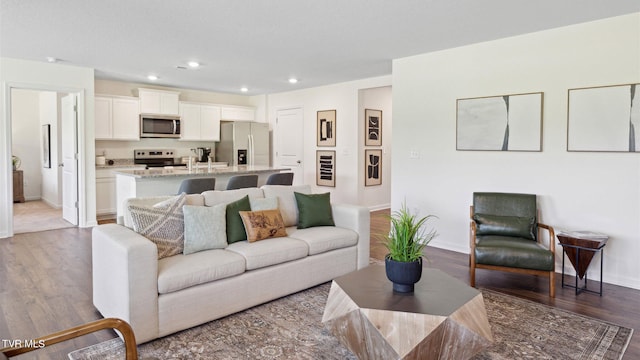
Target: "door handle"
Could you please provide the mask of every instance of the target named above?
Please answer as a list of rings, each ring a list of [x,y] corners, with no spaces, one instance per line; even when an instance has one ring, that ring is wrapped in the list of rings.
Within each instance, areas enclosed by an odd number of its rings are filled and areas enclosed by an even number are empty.
[[[296,162],[297,164],[301,164],[301,160],[297,160]]]
[[[58,167],[64,167],[64,163],[60,163],[59,165],[58,163]]]

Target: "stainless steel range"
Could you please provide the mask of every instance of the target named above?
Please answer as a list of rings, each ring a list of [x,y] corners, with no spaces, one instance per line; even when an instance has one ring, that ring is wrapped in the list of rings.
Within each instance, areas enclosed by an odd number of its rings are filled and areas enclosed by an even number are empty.
[[[134,164],[141,164],[145,165],[149,168],[154,167],[177,166],[185,166],[187,165],[175,160],[176,151],[172,149],[140,149],[138,150],[134,150]]]

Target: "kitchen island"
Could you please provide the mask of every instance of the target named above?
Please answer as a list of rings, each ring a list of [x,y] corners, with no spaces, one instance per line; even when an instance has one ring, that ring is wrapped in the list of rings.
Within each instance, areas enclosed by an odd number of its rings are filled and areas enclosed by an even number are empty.
[[[238,166],[218,167],[214,167],[210,170],[206,167],[195,167],[190,171],[185,168],[155,168],[144,170],[127,170],[115,171],[116,179],[117,218],[120,223],[124,212],[122,207],[126,199],[136,197],[146,197],[153,196],[172,195],[176,194],[182,181],[188,178],[207,177],[216,178],[215,190],[224,190],[230,177],[237,175],[250,174],[258,174],[258,186],[264,185],[268,176],[272,174],[290,170],[290,168],[244,165]]]

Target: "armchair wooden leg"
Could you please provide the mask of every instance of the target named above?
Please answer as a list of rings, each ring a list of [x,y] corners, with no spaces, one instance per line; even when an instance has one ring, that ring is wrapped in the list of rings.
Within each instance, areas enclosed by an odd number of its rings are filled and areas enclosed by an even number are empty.
[[[470,264],[470,286],[475,288],[475,264],[476,263],[472,262]]]
[[[555,271],[551,271],[549,275],[549,291],[550,297],[554,298],[555,296]]]

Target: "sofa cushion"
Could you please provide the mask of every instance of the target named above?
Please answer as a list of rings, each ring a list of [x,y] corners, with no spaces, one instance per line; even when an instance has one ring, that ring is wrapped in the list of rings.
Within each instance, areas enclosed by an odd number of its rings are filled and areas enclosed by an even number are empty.
[[[128,209],[131,214],[133,229],[136,232],[146,237],[156,244],[158,252],[158,259],[182,253],[184,244],[184,222],[182,208],[186,201],[184,194],[180,195],[167,207],[158,208],[129,205]]]
[[[287,230],[289,237],[304,241],[309,246],[309,255],[313,255],[337,249],[356,245],[358,241],[358,234],[352,230],[331,226],[325,226],[321,227],[315,227],[303,229],[298,229],[295,227],[289,227]]]
[[[479,235],[487,235],[510,236],[535,240],[535,231],[534,233],[536,218],[532,217],[503,216],[475,213],[473,218],[477,225],[476,234]]]
[[[253,211],[278,209],[278,199],[276,198],[253,198],[249,197],[252,212]]]
[[[298,210],[294,194],[294,192],[305,194],[311,194],[311,187],[307,185],[285,186],[287,185],[265,185],[260,188],[264,191],[264,196],[268,198],[278,198],[278,207],[282,214],[284,222],[286,227],[297,225],[298,221]]]
[[[282,217],[278,209],[272,209],[274,210],[252,211],[238,211],[241,217],[244,225],[247,236],[247,241],[252,242],[267,239],[287,236],[287,234]]]
[[[252,270],[282,263],[306,257],[308,254],[308,247],[304,241],[287,237],[282,237],[251,243],[247,241],[242,241],[231,244],[227,247],[226,251],[231,251],[240,254],[245,258],[247,270]]]
[[[553,253],[535,241],[529,239],[500,236],[488,235],[486,236],[478,236],[475,251],[476,263],[481,264],[501,266],[548,271],[554,270],[554,257]]]
[[[215,249],[198,252],[188,255],[177,255],[165,258],[158,261],[158,292],[161,294],[173,292],[193,286],[241,274],[245,271],[245,262],[244,258],[236,253],[220,249]]]
[[[303,194],[296,192],[294,193],[298,210],[298,222],[297,227],[301,229],[318,226],[335,226],[333,219],[330,201],[330,193],[316,194]]]
[[[204,198],[204,205],[208,206],[212,206],[223,203],[226,204],[233,202],[247,196],[251,199],[264,198],[264,195],[262,190],[258,188],[242,188],[244,189],[224,190],[212,190],[203,192],[202,195]]]
[[[226,225],[226,204],[219,204],[212,207],[183,205],[184,223],[184,247],[183,254],[187,255],[198,251],[214,249],[222,249],[227,246]]]

